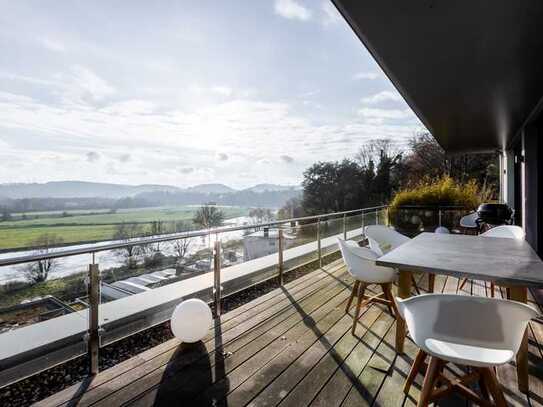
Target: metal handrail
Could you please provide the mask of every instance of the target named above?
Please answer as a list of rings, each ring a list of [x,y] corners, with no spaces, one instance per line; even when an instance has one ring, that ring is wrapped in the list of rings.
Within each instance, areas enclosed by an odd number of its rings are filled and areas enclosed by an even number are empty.
[[[142,237],[126,242],[121,242],[99,245],[88,248],[84,248],[64,250],[21,256],[0,259],[0,267],[22,264],[30,262],[88,254],[94,254],[99,252],[120,249],[128,247],[158,243],[188,238],[206,236],[213,234],[217,234],[242,230],[277,226],[293,222],[313,220],[318,220],[335,216],[339,216],[378,210],[386,208],[387,204],[373,207],[324,214],[293,218],[258,224],[250,225],[225,227],[191,232],[183,232],[148,238]]]

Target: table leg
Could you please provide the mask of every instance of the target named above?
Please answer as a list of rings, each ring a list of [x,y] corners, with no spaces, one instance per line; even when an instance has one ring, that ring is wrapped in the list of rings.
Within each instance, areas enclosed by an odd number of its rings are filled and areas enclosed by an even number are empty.
[[[403,299],[403,298],[407,298],[410,296],[412,275],[411,272],[400,270],[399,274],[398,287],[398,296]],[[396,351],[401,354],[403,353],[404,344],[406,333],[406,326],[405,322],[402,318],[398,318],[396,324],[396,339],[395,343],[396,347]]]
[[[516,358],[518,385],[520,391],[524,393],[528,393],[529,387],[528,362],[528,339],[527,330],[526,330],[518,352]],[[509,290],[510,294],[510,299],[518,302],[527,303],[527,287],[510,286]]]

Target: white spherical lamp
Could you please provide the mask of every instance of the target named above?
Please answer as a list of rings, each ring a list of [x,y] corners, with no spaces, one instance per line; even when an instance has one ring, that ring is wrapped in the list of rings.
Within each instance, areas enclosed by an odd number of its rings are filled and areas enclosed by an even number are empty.
[[[183,342],[190,343],[198,342],[206,336],[212,325],[212,313],[210,307],[203,301],[199,299],[189,299],[179,304],[175,309],[172,315],[171,322],[171,329],[174,336]]]
[[[435,229],[435,233],[442,234],[450,234],[450,231],[445,227],[441,226]]]

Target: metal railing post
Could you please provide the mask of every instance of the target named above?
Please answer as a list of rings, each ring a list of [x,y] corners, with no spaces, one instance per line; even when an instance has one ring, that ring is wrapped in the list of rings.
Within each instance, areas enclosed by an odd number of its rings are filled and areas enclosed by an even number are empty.
[[[344,240],[347,240],[347,233],[346,218],[346,214],[344,214],[343,217],[343,236]]]
[[[438,226],[441,227],[442,223],[442,211],[440,207],[438,210]]]
[[[214,295],[215,313],[218,318],[221,314],[221,278],[220,274],[221,268],[221,261],[220,257],[221,253],[221,244],[220,240],[215,241],[214,254]]]
[[[375,224],[378,225],[379,223],[378,213],[379,211],[377,208],[375,211]]]
[[[317,223],[317,247],[319,263],[319,267],[322,267],[322,260],[321,243],[320,232],[321,226],[321,222],[320,218],[318,218]]]
[[[365,236],[365,213],[366,212],[362,211],[361,218],[362,236]]]
[[[283,276],[284,269],[283,258],[283,230],[279,228],[278,233],[278,256],[279,278],[279,282],[282,287],[284,283]]]
[[[99,320],[100,287],[100,274],[98,264],[94,264],[94,255],[93,257],[93,264],[89,265],[88,278],[89,314],[88,345],[88,353],[90,364],[90,375],[96,375],[99,371],[99,347],[100,343]]]

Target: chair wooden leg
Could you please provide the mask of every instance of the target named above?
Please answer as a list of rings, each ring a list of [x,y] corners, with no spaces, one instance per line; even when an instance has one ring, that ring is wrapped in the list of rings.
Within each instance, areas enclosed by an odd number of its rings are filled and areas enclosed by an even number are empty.
[[[507,405],[503,392],[494,372],[493,368],[481,368],[480,372],[486,385],[494,400],[496,407],[506,407]]]
[[[419,400],[417,407],[426,407],[429,403],[433,392],[434,384],[436,378],[439,372],[440,367],[441,363],[440,359],[432,356],[427,370],[425,376]]]
[[[429,274],[428,277],[428,292],[430,293],[434,293],[435,281],[435,274]]]
[[[460,284],[459,289],[460,290],[462,290],[465,285],[468,281],[467,277],[466,279],[465,277]]]
[[[358,288],[360,284],[360,283],[358,280],[354,282],[351,294],[347,303],[346,307],[345,312],[348,313],[352,305],[352,303],[354,299],[358,292]]]
[[[380,284],[381,287],[384,295],[385,300],[386,300],[390,303],[387,306],[391,315],[396,318],[396,313],[394,300],[392,294],[391,287],[391,283],[383,283],[385,284]]]
[[[417,285],[417,284],[413,274],[411,277],[411,281],[414,288],[418,295],[420,295],[420,291]]]
[[[352,334],[353,335],[355,335],[355,332],[359,317],[362,304],[364,298],[364,294],[366,286],[366,284],[361,282],[358,288],[358,297],[354,315],[353,319]]]
[[[408,375],[405,382],[403,390],[406,395],[409,393],[410,388],[416,377],[419,372],[420,372],[422,364],[423,364],[427,356],[425,352],[421,350],[419,350],[415,358]]]
[[[481,371],[481,369],[478,369],[479,371],[480,376],[478,382],[480,389],[484,399],[488,401],[491,401],[490,397],[490,393],[487,385],[484,379],[484,377]]]
[[[490,283],[490,287],[491,297],[494,298],[495,296],[495,283],[493,282]]]

